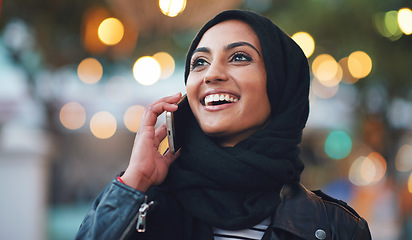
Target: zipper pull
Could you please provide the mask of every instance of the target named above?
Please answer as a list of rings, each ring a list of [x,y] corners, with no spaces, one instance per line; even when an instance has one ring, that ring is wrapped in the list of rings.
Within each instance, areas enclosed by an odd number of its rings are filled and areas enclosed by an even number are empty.
[[[151,206],[154,204],[154,200],[149,203],[147,203],[147,196],[145,196],[143,204],[140,207],[138,213],[138,217],[137,224],[136,228],[138,232],[145,232],[146,228],[146,218],[147,212],[150,206]]]

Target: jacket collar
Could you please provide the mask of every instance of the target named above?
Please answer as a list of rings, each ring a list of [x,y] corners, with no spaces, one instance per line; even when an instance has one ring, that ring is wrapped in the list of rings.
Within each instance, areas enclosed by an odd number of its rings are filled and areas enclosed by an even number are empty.
[[[331,232],[326,209],[322,200],[315,194],[307,189],[298,182],[284,186],[281,192],[281,202],[272,218],[271,226],[291,233],[302,239],[312,240],[321,239],[331,239]],[[319,237],[317,234],[321,233],[323,229],[326,238]]]

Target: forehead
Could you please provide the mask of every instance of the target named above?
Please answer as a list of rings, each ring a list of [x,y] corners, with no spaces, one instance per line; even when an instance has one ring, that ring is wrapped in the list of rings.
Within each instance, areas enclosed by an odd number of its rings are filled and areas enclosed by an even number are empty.
[[[199,42],[198,47],[212,47],[216,45],[227,44],[235,42],[243,41],[248,42],[252,44],[260,50],[260,44],[257,36],[253,29],[246,23],[242,21],[238,20],[228,20],[219,23],[215,25],[206,31]]]

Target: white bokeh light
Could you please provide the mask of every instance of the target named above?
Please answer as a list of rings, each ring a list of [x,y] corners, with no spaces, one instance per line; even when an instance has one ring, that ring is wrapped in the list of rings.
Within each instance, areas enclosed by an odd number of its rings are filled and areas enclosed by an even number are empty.
[[[161,73],[161,68],[158,62],[153,58],[148,56],[144,56],[144,57],[139,58],[135,63],[133,67],[133,74],[136,81],[143,85],[152,85],[158,81],[160,77]]]

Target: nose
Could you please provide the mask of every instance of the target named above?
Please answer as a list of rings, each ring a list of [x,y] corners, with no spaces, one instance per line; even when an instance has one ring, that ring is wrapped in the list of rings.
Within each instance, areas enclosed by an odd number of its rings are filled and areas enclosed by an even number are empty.
[[[213,61],[209,66],[204,76],[204,80],[203,78],[204,83],[208,84],[216,82],[225,81],[228,79],[227,70],[225,65],[219,62],[217,62]]]

